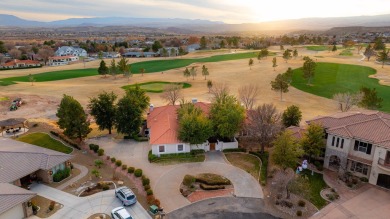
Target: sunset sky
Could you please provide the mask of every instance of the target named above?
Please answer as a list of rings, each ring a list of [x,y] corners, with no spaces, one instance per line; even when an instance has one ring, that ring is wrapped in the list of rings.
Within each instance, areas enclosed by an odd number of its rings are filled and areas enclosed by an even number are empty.
[[[26,19],[42,21],[51,21],[69,18],[88,17],[109,17],[114,16],[129,17],[174,18],[204,19],[229,23],[259,22],[265,21],[291,19],[311,17],[338,17],[368,15],[390,14],[390,0],[329,0],[325,1],[307,0],[272,0],[268,1],[258,0],[65,0],[0,0],[0,13],[14,15]]]

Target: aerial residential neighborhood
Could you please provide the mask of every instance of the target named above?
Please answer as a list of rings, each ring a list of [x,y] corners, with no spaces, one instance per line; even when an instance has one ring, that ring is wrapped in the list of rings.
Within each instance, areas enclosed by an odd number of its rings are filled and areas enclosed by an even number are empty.
[[[253,219],[299,218],[322,219],[388,219],[390,211],[390,2],[375,0],[369,1],[329,1],[325,3],[277,1],[145,1],[21,1],[1,0],[0,9],[0,219]]]

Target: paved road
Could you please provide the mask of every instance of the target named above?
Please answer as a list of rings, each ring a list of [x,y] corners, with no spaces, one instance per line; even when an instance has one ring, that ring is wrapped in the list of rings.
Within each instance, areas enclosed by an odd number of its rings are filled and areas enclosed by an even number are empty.
[[[121,206],[120,201],[116,198],[114,194],[114,190],[110,190],[98,193],[90,196],[84,197],[78,197],[47,186],[42,184],[32,184],[31,191],[36,193],[39,195],[57,202],[63,204],[63,208],[62,208],[50,217],[48,219],[82,219],[87,218],[92,215],[96,213],[103,213],[110,214],[112,209]],[[126,208],[135,219],[151,219],[151,218],[145,209],[138,203],[134,205]],[[38,217],[34,216],[29,219],[38,219]]]
[[[208,219],[258,219],[273,219],[277,218],[267,213],[262,199],[252,198],[224,197],[216,198],[204,200],[174,211],[167,215],[169,219],[191,219],[195,218]]]

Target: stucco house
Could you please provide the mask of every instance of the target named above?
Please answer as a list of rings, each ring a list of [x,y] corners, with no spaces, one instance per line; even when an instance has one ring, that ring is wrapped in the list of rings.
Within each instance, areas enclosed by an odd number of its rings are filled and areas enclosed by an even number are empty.
[[[158,107],[151,105],[149,113],[147,117],[147,127],[149,135],[149,142],[152,146],[152,154],[159,156],[163,154],[182,153],[187,153],[195,149],[202,149],[206,151],[221,150],[231,148],[238,148],[238,143],[236,140],[233,142],[223,142],[215,139],[215,142],[211,142],[207,141],[202,144],[192,145],[186,142],[181,141],[178,137],[178,131],[179,127],[177,113],[177,109],[181,106],[177,105],[170,105]],[[207,114],[209,114],[210,108],[210,104],[208,103],[193,101],[196,107],[200,108]]]
[[[21,60],[15,59],[10,61],[9,61],[1,65],[0,64],[0,68],[10,69],[19,68],[25,68],[38,67],[42,66],[40,61],[30,60]]]
[[[87,51],[81,48],[77,48],[68,46],[61,46],[63,47],[59,47],[55,53],[56,56],[72,56],[83,57],[87,57]]]
[[[360,177],[364,177],[368,179],[370,184],[376,185],[390,189],[390,114],[377,111],[363,111],[361,112],[346,112],[328,116],[320,116],[307,122],[310,123],[319,123],[325,128],[326,148],[324,162],[324,167],[333,170],[341,172],[349,171],[354,175]]]
[[[47,183],[53,183],[53,174],[60,170],[70,166],[69,160],[73,157],[67,154],[62,153],[25,143],[6,138],[0,138],[0,219],[21,219],[32,215],[32,207],[30,201],[36,194],[26,189],[32,181],[37,180]]]
[[[71,63],[79,61],[79,57],[77,56],[70,55],[66,56],[58,56],[50,57],[49,60],[48,65],[51,66],[58,66],[71,64]]]

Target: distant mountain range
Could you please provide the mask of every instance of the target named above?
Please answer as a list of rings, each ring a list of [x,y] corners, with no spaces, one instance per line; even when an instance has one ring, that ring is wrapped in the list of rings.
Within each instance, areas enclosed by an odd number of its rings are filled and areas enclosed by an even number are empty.
[[[93,27],[116,26],[122,26],[145,27],[166,29],[173,30],[177,29],[182,32],[189,31],[208,32],[212,33],[227,32],[240,32],[253,31],[276,30],[324,30],[336,27],[348,27],[353,26],[376,27],[390,26],[390,14],[383,15],[369,16],[342,17],[330,18],[308,18],[285,20],[265,22],[255,23],[233,24],[228,24],[218,21],[184,19],[176,18],[140,18],[118,17],[106,17],[84,18],[73,18],[49,22],[36,21],[26,20],[12,15],[0,14],[0,26],[7,27],[20,27],[24,28],[41,27],[47,27],[51,28],[60,27],[79,27],[88,26]]]

